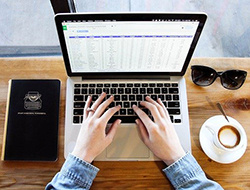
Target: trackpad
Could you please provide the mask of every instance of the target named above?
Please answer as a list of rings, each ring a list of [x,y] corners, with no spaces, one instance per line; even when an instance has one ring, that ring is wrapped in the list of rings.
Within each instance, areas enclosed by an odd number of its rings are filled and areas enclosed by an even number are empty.
[[[118,158],[116,159],[123,158],[135,159],[142,158],[149,158],[150,154],[149,150],[146,146],[141,140],[139,136],[139,132],[136,126],[131,126],[127,125],[129,126],[119,126],[116,134],[114,138],[112,143],[107,147],[107,158]]]

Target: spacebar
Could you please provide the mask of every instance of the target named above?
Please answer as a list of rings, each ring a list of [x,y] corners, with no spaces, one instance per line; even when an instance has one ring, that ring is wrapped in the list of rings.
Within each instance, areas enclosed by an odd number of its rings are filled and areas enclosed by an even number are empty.
[[[121,119],[122,121],[122,123],[135,123],[135,120],[139,117],[137,116],[113,116],[109,121],[108,123],[112,123],[117,119]]]

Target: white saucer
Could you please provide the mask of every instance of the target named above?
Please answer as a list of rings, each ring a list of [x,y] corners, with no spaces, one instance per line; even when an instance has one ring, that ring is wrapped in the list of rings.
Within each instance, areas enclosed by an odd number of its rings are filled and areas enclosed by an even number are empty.
[[[243,137],[244,145],[239,149],[233,152],[230,152],[222,150],[216,147],[213,142],[213,136],[212,134],[207,127],[204,126],[208,125],[209,127],[209,125],[214,127],[223,120],[225,120],[224,116],[220,115],[218,115],[212,117],[205,121],[200,130],[199,138],[201,146],[206,155],[213,160],[219,163],[226,164],[232,163],[236,161],[242,157],[246,150],[247,146],[247,137],[245,131],[244,132]],[[243,128],[239,122],[232,118],[228,116],[229,121]]]

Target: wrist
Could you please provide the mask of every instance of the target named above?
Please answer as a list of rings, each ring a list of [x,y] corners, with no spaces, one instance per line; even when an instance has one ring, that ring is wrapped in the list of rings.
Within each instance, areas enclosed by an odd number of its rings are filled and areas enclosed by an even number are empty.
[[[82,151],[73,150],[71,154],[89,163],[91,163],[94,159],[94,157],[89,154],[86,153]]]
[[[173,154],[169,157],[167,159],[163,159],[163,162],[168,166],[172,165],[174,163],[180,159],[187,154],[185,152],[184,150],[178,153],[174,154]]]

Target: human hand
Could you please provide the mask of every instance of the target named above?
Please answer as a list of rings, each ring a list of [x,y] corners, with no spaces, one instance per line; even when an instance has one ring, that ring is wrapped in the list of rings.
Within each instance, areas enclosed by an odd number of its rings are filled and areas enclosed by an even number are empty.
[[[142,140],[155,155],[162,160],[168,165],[170,165],[176,161],[180,158],[185,155],[185,151],[183,149],[181,145],[178,137],[173,125],[171,121],[167,110],[159,98],[157,102],[152,99],[147,95],[146,101],[142,101],[140,104],[150,110],[151,113],[154,119],[154,122],[148,117],[146,113],[136,106],[132,105],[134,110],[140,119],[135,120],[138,125]]]
[[[121,120],[116,120],[111,126],[107,134],[105,131],[107,124],[110,118],[121,108],[120,105],[109,109],[106,112],[105,110],[109,104],[113,101],[114,97],[112,96],[102,103],[107,93],[102,93],[100,96],[90,108],[96,111],[88,111],[87,108],[89,108],[91,104],[92,98],[89,96],[86,102],[84,109],[83,121],[81,127],[77,140],[76,145],[72,153],[74,155],[90,163],[94,160],[94,158],[98,155],[111,143],[116,132],[117,128],[121,122]]]

